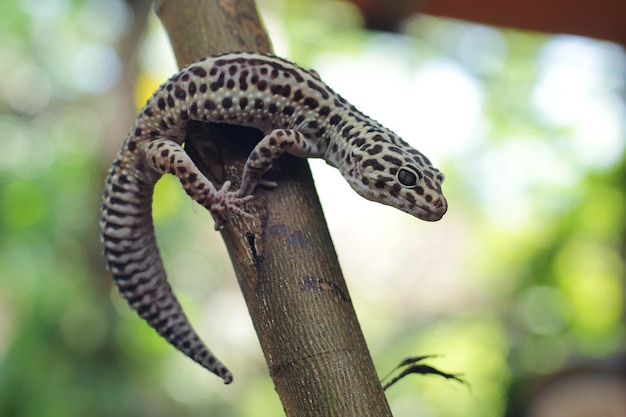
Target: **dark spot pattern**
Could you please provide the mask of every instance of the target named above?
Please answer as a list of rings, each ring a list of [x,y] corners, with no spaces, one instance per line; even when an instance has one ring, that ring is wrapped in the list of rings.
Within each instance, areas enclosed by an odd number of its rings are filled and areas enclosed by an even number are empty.
[[[189,67],[189,71],[193,73],[196,76],[202,78],[207,76],[207,73],[205,69],[199,66],[194,66],[190,68]]]
[[[382,159],[390,163],[397,166],[401,166],[402,165],[402,161],[398,158],[390,154],[386,154],[388,155],[383,155]]]
[[[326,106],[325,106],[319,109],[318,113],[320,117],[325,117],[329,115],[331,110],[330,107]]]
[[[331,125],[337,125],[339,124],[341,120],[341,116],[337,114],[335,114],[330,118],[329,123]]]
[[[307,84],[309,88],[318,92],[319,92],[323,99],[325,100],[329,98],[329,93],[327,89],[308,79]]]
[[[211,91],[215,92],[217,91],[224,86],[225,81],[225,77],[223,73],[220,73],[220,74],[217,79],[210,84],[209,87]]]
[[[180,100],[184,100],[186,97],[186,91],[181,88],[183,87],[177,86],[174,92],[175,97]]]
[[[366,142],[366,139],[362,137],[361,137],[354,139],[352,142],[353,145],[359,147],[363,146]]]
[[[303,103],[311,109],[314,109],[318,107],[319,103],[317,100],[311,97],[306,97]]]
[[[374,156],[372,155],[376,155],[382,152],[383,151],[383,147],[379,144],[378,144],[367,150],[367,152],[368,154]]]
[[[245,70],[241,72],[239,76],[239,89],[242,91],[246,91],[248,87],[247,76],[248,78],[249,71]]]
[[[363,168],[371,167],[376,171],[384,171],[386,167],[382,164],[376,159],[366,159],[362,164]]]

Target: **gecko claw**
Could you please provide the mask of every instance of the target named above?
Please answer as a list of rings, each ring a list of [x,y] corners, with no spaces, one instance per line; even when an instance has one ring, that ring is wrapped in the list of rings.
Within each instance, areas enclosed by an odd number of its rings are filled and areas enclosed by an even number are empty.
[[[262,178],[256,178],[252,179],[248,178],[244,178],[242,182],[241,186],[237,192],[238,197],[243,197],[252,195],[257,186],[261,185],[262,186],[270,188],[274,188],[277,186],[277,182],[273,181],[266,180]]]
[[[251,195],[241,197],[238,192],[229,191],[231,185],[231,181],[225,181],[220,190],[215,193],[214,198],[209,207],[207,207],[214,219],[215,223],[215,230],[221,230],[226,222],[226,213],[230,212],[230,213],[248,218],[253,218],[253,216],[241,207],[241,206],[250,201],[255,197]]]
[[[270,188],[274,188],[278,185],[277,182],[273,181],[266,180],[261,178],[258,182],[257,185],[265,186],[266,187]]]

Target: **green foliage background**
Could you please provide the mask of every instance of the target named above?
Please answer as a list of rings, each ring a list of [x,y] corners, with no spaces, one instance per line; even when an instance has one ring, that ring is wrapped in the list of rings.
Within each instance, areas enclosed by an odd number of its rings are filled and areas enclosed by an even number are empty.
[[[215,336],[225,329],[240,346],[209,339],[210,345],[235,357],[239,379],[228,389],[173,351],[128,310],[112,288],[100,254],[98,222],[101,191],[105,173],[133,117],[118,104],[134,97],[139,104],[172,71],[170,51],[164,50],[158,22],[152,16],[131,62],[124,62],[118,51],[134,22],[125,2],[94,0],[6,0],[0,7],[0,264],[0,416],[186,416],[205,415],[228,416],[281,415],[281,405],[275,395],[248,320],[241,316],[242,305],[228,259],[206,213],[189,216],[190,205],[174,180],[166,178],[159,186],[155,207],[158,232],[168,268],[177,272],[173,283],[195,322],[203,323],[201,333]],[[609,360],[624,353],[624,274],[625,176],[623,145],[617,145],[607,163],[576,152],[577,120],[555,122],[530,105],[540,80],[541,57],[551,37],[430,18],[412,19],[400,35],[386,35],[363,31],[359,14],[342,1],[261,1],[261,11],[280,53],[307,67],[324,61],[325,54],[362,60],[376,44],[414,71],[443,58],[460,66],[480,89],[482,125],[473,136],[473,145],[445,154],[446,190],[458,223],[468,229],[472,245],[466,245],[463,256],[448,260],[467,273],[470,284],[479,288],[480,297],[469,308],[449,306],[450,313],[411,317],[390,310],[393,300],[377,306],[354,298],[381,375],[403,357],[413,354],[445,353],[432,363],[447,371],[465,373],[472,390],[430,378],[410,378],[388,392],[394,415],[502,416],[525,384],[575,362],[599,359]],[[602,113],[623,121],[626,58],[621,48],[600,41],[580,40],[601,51],[609,65],[594,72],[601,93],[615,98]],[[510,201],[526,208],[513,223],[497,206],[506,208],[489,187],[496,176],[507,181],[510,169],[527,180],[509,183],[519,192]],[[489,51],[496,39],[507,51],[495,66]],[[483,29],[486,45],[468,44],[467,33]],[[436,299],[440,294],[416,281],[414,289]],[[618,123],[620,138],[624,140],[624,122]],[[568,181],[554,180],[565,171]],[[348,274],[348,285],[359,286]]]

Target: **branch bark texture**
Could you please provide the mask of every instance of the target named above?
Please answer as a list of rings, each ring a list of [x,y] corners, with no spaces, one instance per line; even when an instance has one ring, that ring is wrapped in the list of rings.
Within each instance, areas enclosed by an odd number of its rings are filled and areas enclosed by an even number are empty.
[[[280,184],[273,190],[257,189],[250,210],[255,219],[231,218],[222,233],[273,380],[287,417],[324,416],[391,416],[390,411],[359,325],[344,281],[306,161],[286,156],[276,163],[269,176]],[[169,35],[179,66],[183,66],[202,57],[221,52],[239,50],[271,52],[271,46],[252,0],[162,0],[156,2],[155,8]],[[189,129],[186,148],[208,175],[218,181],[231,180],[236,186],[248,153],[259,139],[259,131],[234,126],[194,123]],[[209,133],[212,145],[206,146]]]

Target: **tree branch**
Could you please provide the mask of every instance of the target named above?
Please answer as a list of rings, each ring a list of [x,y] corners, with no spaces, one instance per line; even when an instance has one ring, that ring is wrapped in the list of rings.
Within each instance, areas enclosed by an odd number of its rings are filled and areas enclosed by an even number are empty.
[[[390,411],[359,325],[344,281],[306,161],[285,155],[268,174],[280,184],[272,191],[257,188],[251,210],[255,219],[231,218],[222,233],[272,377],[287,416],[391,416]],[[252,0],[157,0],[155,8],[170,37],[179,65],[183,66],[206,55],[233,50],[247,50],[270,52],[270,45]],[[218,182],[228,179],[237,184],[249,152],[259,139],[259,132],[242,127],[194,123],[190,126],[186,147],[199,166],[205,168],[205,172]],[[207,142],[209,130],[212,143]]]

